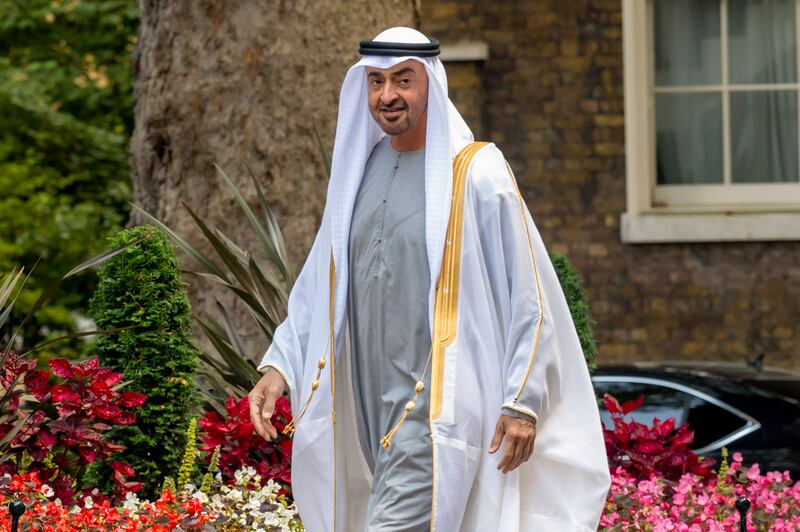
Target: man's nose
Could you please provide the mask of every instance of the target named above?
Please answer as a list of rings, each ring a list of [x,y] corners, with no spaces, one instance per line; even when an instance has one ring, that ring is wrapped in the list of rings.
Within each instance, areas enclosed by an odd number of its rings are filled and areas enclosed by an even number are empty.
[[[388,82],[384,84],[384,85],[380,95],[380,101],[382,105],[387,105],[393,102],[397,99],[397,94],[393,83]]]

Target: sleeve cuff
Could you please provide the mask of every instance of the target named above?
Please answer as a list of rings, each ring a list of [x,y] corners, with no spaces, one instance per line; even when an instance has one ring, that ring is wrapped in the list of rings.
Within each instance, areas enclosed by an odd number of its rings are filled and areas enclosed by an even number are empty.
[[[523,418],[528,418],[538,424],[538,415],[532,410],[510,403],[506,403],[502,405],[502,413],[505,415],[509,415],[514,417]]]
[[[285,371],[281,369],[278,365],[271,361],[269,362],[262,362],[256,369],[263,374],[267,372],[270,368],[280,374],[286,384],[288,390],[291,391],[291,387],[290,382],[287,376]]]

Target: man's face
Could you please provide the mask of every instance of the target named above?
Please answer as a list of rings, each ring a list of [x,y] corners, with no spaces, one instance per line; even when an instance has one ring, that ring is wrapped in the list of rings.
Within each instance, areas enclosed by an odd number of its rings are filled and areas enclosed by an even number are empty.
[[[370,112],[373,118],[385,133],[393,136],[402,134],[414,130],[422,117],[426,116],[428,95],[428,77],[424,66],[416,60],[407,60],[387,69],[367,67],[367,77]]]

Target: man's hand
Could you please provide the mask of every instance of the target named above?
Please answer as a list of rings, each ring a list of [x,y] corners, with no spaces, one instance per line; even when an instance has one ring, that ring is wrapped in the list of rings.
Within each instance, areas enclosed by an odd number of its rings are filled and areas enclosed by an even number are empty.
[[[283,393],[286,387],[286,383],[280,373],[274,370],[268,370],[256,384],[248,395],[250,408],[250,416],[255,428],[256,432],[267,441],[277,437],[277,429],[272,425],[271,420],[273,414],[276,401]]]
[[[494,453],[499,449],[501,442],[505,440],[503,456],[496,467],[504,474],[514,470],[522,463],[528,460],[532,454],[536,432],[536,425],[534,421],[505,415],[501,415],[498,420],[488,453]]]

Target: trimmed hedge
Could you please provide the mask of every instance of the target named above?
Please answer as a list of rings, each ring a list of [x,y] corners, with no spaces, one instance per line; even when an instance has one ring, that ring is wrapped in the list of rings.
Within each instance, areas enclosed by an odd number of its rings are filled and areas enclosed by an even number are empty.
[[[594,321],[591,317],[586,295],[579,272],[566,257],[555,253],[550,253],[550,258],[556,272],[570,310],[572,317],[588,367],[592,372],[596,367],[596,360],[598,351],[594,335]]]
[[[99,273],[100,281],[89,305],[99,330],[132,327],[124,331],[101,336],[97,343],[97,352],[102,364],[124,374],[126,380],[133,381],[125,388],[143,393],[148,397],[145,404],[137,410],[137,424],[116,429],[112,439],[127,446],[119,458],[131,464],[137,473],[137,480],[144,482],[143,494],[148,497],[155,496],[164,476],[178,470],[185,441],[185,430],[189,423],[191,409],[195,406],[194,391],[194,375],[199,354],[191,341],[191,309],[176,257],[164,234],[152,226],[142,226],[122,231],[111,239],[111,248],[131,242],[145,235],[151,236],[108,260]],[[98,483],[104,490],[111,487],[111,478],[97,478]]]

